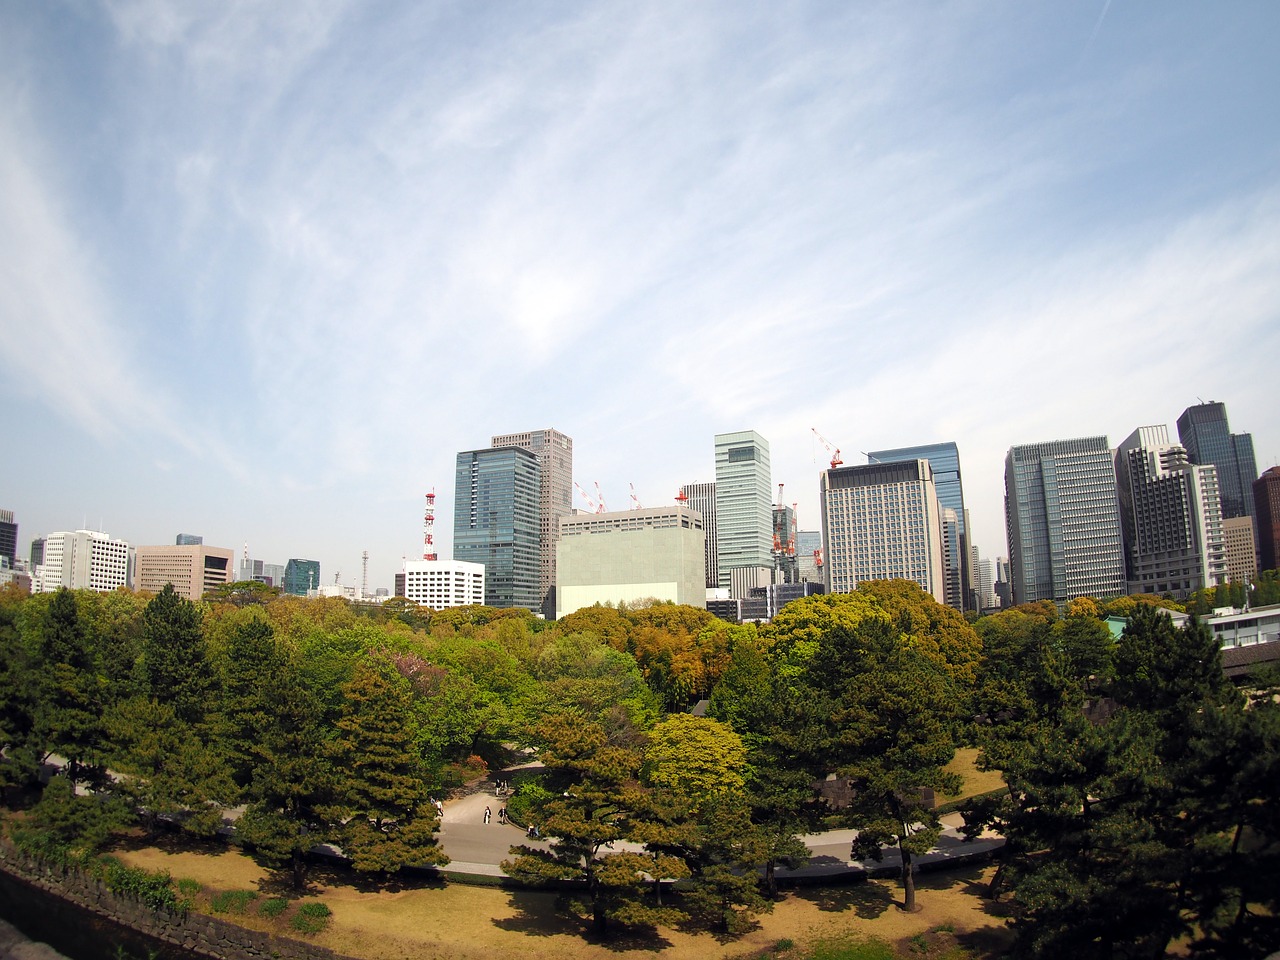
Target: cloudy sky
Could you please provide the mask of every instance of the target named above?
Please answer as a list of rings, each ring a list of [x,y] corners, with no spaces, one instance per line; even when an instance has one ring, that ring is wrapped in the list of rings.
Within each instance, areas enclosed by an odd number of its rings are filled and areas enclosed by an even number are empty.
[[[713,434],[753,427],[771,442],[774,475],[806,528],[818,527],[817,474],[827,459],[813,427],[860,463],[859,451],[954,439],[981,554],[1004,555],[1003,458],[1010,444],[1102,434],[1116,444],[1140,424],[1168,423],[1199,398],[1226,401],[1234,430],[1253,434],[1260,469],[1280,462],[1280,56],[1280,3],[1077,0],[1070,2],[369,2],[0,0],[0,507],[16,511],[23,554],[33,536],[87,525],[141,544],[170,543],[181,530],[272,562],[315,557],[326,582],[360,583],[360,552],[369,550],[369,587],[389,586],[403,555],[420,555],[423,492],[439,493],[437,540],[449,556],[455,455],[500,433],[554,426],[574,437],[578,481],[600,484],[611,508],[669,503],[680,483],[713,479]]]

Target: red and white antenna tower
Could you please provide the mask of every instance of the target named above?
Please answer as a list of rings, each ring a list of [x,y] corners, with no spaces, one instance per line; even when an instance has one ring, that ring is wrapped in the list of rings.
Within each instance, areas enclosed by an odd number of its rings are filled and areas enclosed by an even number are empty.
[[[676,502],[683,506],[687,505],[690,498],[687,495],[682,486],[678,491],[678,492],[675,498]]]
[[[424,518],[424,548],[423,559],[431,562],[439,559],[434,546],[434,527],[435,493],[433,489],[425,495],[426,503]]]

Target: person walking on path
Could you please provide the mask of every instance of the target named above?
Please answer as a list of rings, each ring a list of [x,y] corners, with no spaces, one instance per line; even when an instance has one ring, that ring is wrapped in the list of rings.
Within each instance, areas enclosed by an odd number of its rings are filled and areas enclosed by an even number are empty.
[[[483,819],[484,824],[489,824],[491,819],[491,811],[489,806],[486,806],[484,810]]]

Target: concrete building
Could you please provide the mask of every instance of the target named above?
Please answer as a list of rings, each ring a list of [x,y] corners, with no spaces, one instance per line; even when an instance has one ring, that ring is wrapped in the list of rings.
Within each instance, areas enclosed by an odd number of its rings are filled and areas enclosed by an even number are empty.
[[[127,542],[97,531],[80,530],[72,532],[55,532],[44,537],[43,562],[36,570],[33,579],[33,590],[37,592],[54,592],[60,587],[75,589],[86,589],[103,592],[129,586],[130,546]]]
[[[716,520],[716,483],[692,483],[681,486],[680,492],[686,499],[685,505],[702,516],[705,539],[705,553],[706,587],[711,588],[718,588],[718,554]]]
[[[1280,466],[1273,466],[1264,472],[1252,485],[1252,491],[1256,514],[1258,542],[1258,566],[1260,571],[1280,569]]]
[[[1215,466],[1217,470],[1223,519],[1254,514],[1253,498],[1250,494],[1253,481],[1258,476],[1251,434],[1231,434],[1225,404],[1214,400],[1187,408],[1177,420],[1179,439],[1194,464]]]
[[[455,502],[453,552],[455,560],[483,564],[485,571],[485,603],[490,606],[542,612],[540,528],[541,469],[537,455],[526,447],[514,446],[460,452],[456,459]]]
[[[1126,573],[1129,593],[1149,593],[1184,598],[1200,588],[1216,586],[1226,581],[1227,569],[1216,467],[1192,465],[1184,448],[1169,442],[1167,426],[1159,425],[1139,427],[1117,448],[1115,460],[1119,499],[1126,551]]]
[[[0,556],[8,559],[10,569],[14,566],[17,559],[18,525],[15,520],[13,510],[0,510]]]
[[[944,561],[947,565],[947,604],[961,611],[972,608],[976,602],[976,584],[971,566],[971,542],[969,532],[969,519],[965,505],[958,447],[953,441],[867,452],[869,463],[907,462],[922,459],[928,460],[933,474],[936,493],[941,508],[954,510],[956,515],[956,535],[948,546]]]
[[[235,566],[234,550],[198,545],[138,546],[135,555],[134,589],[160,593],[167,584],[172,584],[178,595],[196,602],[208,592],[233,581]]]
[[[182,533],[178,533],[175,539],[175,545],[180,546],[198,546],[203,544],[203,536]]]
[[[492,436],[492,448],[520,447],[536,454],[540,470],[539,493],[539,585],[542,615],[547,619],[555,616],[556,548],[560,518],[573,513],[573,440],[557,430],[548,428],[529,432]]]
[[[991,610],[997,608],[998,600],[995,590],[995,563],[990,559],[981,559],[978,564],[979,580],[979,599],[982,610]]]
[[[318,591],[321,585],[321,578],[319,561],[295,558],[291,558],[286,562],[281,586],[284,593],[297,596],[307,596],[313,592]]]
[[[1222,520],[1223,539],[1226,557],[1227,577],[1229,581],[1242,584],[1252,582],[1258,574],[1256,522],[1253,516],[1244,516]]]
[[[825,546],[825,584],[827,593],[852,593],[862,581],[896,579],[913,580],[940,602],[945,602],[943,555],[944,545],[940,510],[928,460],[919,460],[841,467],[825,470],[821,476],[822,535]]]
[[[1005,472],[1005,508],[1013,605],[1046,599],[1062,605],[1079,596],[1109,598],[1126,594],[1125,567],[1114,460],[1105,436],[1013,446],[1007,454]]]
[[[473,605],[485,604],[485,570],[483,565],[455,560],[413,560],[405,562],[401,575],[397,576],[397,585],[403,589],[397,594],[434,610]]]
[[[596,514],[581,514],[561,518],[557,555],[557,617],[594,604],[629,602],[650,598],[698,607],[705,607],[706,587],[704,531],[700,515],[687,507],[678,505]]]
[[[747,598],[751,588],[770,584],[772,571],[772,487],[769,444],[761,435],[752,430],[715,435],[717,555],[717,586],[729,590],[732,598]]]

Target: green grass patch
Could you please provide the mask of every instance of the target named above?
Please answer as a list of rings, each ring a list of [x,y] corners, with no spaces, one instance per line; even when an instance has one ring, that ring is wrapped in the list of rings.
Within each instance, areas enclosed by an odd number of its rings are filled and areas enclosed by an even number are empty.
[[[962,786],[959,794],[939,796],[938,801],[940,807],[945,805],[949,807],[969,798],[998,791],[1002,791],[1006,788],[1001,771],[984,771],[977,768],[979,750],[975,748],[960,748],[946,768],[947,772],[959,774],[962,779]]]
[[[300,905],[289,923],[293,929],[305,933],[317,933],[323,930],[328,923],[332,914],[330,909],[323,902],[311,901]]]
[[[897,953],[891,944],[876,938],[842,938],[838,939],[819,941],[810,949],[807,960],[897,960]]]
[[[231,890],[229,891],[220,891],[211,898],[211,908],[214,913],[233,913],[244,914],[249,904],[258,898],[259,894],[255,891],[249,890]]]
[[[272,897],[264,901],[259,907],[259,914],[268,918],[276,918],[283,914],[289,907],[289,902],[286,898],[280,897]]]

